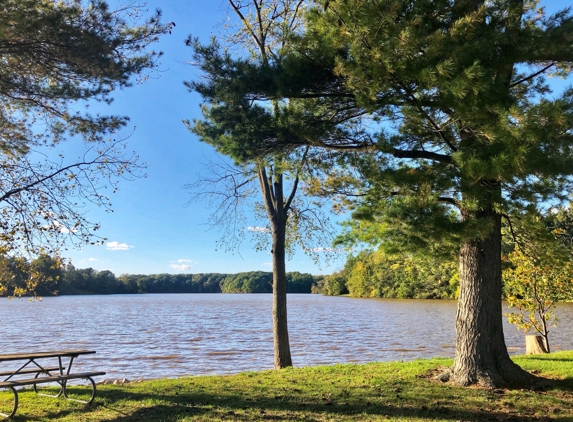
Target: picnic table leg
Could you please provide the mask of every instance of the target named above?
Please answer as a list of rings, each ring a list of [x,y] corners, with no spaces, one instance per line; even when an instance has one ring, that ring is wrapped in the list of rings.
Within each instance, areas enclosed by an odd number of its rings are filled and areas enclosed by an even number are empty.
[[[5,414],[7,413],[0,412],[0,416],[2,416],[6,418],[10,418],[15,415],[16,412],[18,407],[18,395],[17,390],[13,387],[6,387],[4,388],[9,388],[12,392],[14,396],[14,404],[12,412],[9,414]]]
[[[75,356],[70,356],[68,366],[66,373],[67,376],[70,372],[71,371],[74,359]],[[62,375],[63,373],[63,369],[61,361],[61,358],[59,358],[59,362],[61,370]]]
[[[65,398],[69,400],[74,401],[88,405],[92,403],[95,397],[96,391],[96,385],[93,379],[89,377],[85,378],[91,383],[92,387],[92,393],[91,398],[87,401],[71,398],[68,396],[67,387],[67,382],[65,379],[62,383],[62,391]],[[66,374],[70,373],[74,360],[74,356],[70,356],[70,357]],[[60,361],[60,367],[62,367],[61,360]]]
[[[38,391],[37,384],[33,384],[33,389],[35,393],[41,396],[43,396],[55,398],[59,398],[62,394],[64,390],[65,386],[65,381],[57,383],[60,385],[60,390],[56,395],[50,394],[41,393]],[[40,373],[37,373],[34,378],[38,378],[40,377]]]
[[[63,393],[65,398],[69,400],[74,401],[88,405],[92,403],[95,397],[96,393],[96,384],[94,380],[90,377],[85,377],[87,378],[82,378],[87,380],[91,383],[92,389],[92,393],[91,398],[87,401],[72,398],[68,397],[67,386],[67,385],[64,380],[63,389]]]

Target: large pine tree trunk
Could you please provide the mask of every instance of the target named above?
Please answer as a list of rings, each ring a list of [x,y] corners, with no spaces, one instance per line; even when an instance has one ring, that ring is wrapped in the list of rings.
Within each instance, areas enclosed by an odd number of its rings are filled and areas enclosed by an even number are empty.
[[[523,385],[531,382],[533,377],[511,361],[505,345],[502,322],[502,305],[501,298],[502,292],[501,269],[501,217],[491,210],[479,218],[487,218],[494,222],[490,236],[482,240],[474,240],[463,243],[460,250],[459,259],[460,292],[456,317],[456,355],[451,377],[454,383],[465,386],[475,384],[490,387],[497,387]]]
[[[272,310],[273,326],[274,354],[274,365],[275,369],[279,369],[292,366],[288,329],[287,318],[286,268],[285,267],[285,239],[286,223],[277,225],[273,230],[273,306]]]

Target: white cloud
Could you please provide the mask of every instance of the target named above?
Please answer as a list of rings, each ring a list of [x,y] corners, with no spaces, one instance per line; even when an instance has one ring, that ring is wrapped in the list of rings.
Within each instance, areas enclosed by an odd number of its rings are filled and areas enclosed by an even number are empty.
[[[180,271],[186,271],[192,268],[195,263],[190,259],[179,259],[176,261],[172,261],[169,265],[169,267],[175,270]]]
[[[191,267],[191,265],[183,264],[170,264],[169,267],[176,270],[181,271],[185,271],[190,269]]]
[[[266,262],[261,265],[261,266],[266,267],[272,267],[272,262]]]
[[[51,226],[43,226],[46,228],[51,228],[51,227],[55,228],[58,232],[67,234],[72,233],[76,233],[78,229],[74,228],[70,229],[65,226],[57,220],[53,220]]]
[[[343,248],[319,247],[315,247],[317,248],[313,248],[309,249],[310,252],[319,253],[347,253],[351,251],[350,249]]]
[[[270,233],[271,231],[271,229],[267,227],[262,227],[258,226],[254,227],[253,226],[249,226],[248,229],[248,231],[255,232],[266,233]]]
[[[88,261],[93,262],[100,261],[98,259],[94,258],[89,258]]]
[[[111,241],[113,242],[107,242],[106,247],[106,249],[111,250],[128,250],[134,247],[132,246],[130,246],[125,243],[120,243],[116,241]]]

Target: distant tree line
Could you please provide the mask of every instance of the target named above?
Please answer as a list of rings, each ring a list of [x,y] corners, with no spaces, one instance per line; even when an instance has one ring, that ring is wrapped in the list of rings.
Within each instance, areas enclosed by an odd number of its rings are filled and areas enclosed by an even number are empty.
[[[529,218],[514,219],[513,225],[504,225],[502,242],[503,282],[502,297],[513,304],[517,301],[530,300],[532,295],[537,297],[536,302],[549,300],[548,296],[553,297],[554,301],[573,301],[573,293],[571,287],[573,260],[573,205],[565,207],[550,209],[545,214]],[[451,255],[437,256],[387,253],[381,248],[377,250],[363,250],[355,255],[349,255],[343,269],[335,273],[321,278],[313,288],[313,293],[320,293],[326,295],[342,295],[347,294],[354,297],[364,297],[450,299],[457,298],[459,293],[459,277],[456,257]],[[539,276],[551,289],[551,293],[540,293],[541,285],[531,287],[534,267]],[[529,287],[535,294],[523,290]],[[559,282],[561,278],[566,281]]]
[[[168,274],[140,275],[124,274],[118,277],[108,270],[98,271],[92,268],[78,269],[72,265],[62,266],[57,259],[45,255],[31,261],[21,258],[0,257],[0,293],[4,296],[18,295],[18,289],[25,291],[34,290],[39,296],[79,294],[169,293],[272,293],[273,276],[271,272],[256,271],[233,274],[208,273],[204,274]],[[358,297],[450,299],[457,298],[459,291],[458,265],[454,256],[430,256],[386,253],[383,249],[373,250],[365,249],[354,255],[349,255],[342,270],[328,276],[315,276],[298,272],[287,273],[287,293],[316,293],[326,295],[347,295]],[[570,270],[573,266],[573,206],[552,210],[542,217],[530,220],[524,219],[504,228],[503,256],[504,266],[504,288],[502,297],[510,301],[529,297],[523,290],[532,277],[522,277],[524,260],[534,260],[529,264],[539,266],[543,261],[545,266],[538,271],[544,276],[554,271],[568,269],[565,278],[571,280]],[[552,290],[558,293],[557,301],[573,301],[573,293],[566,282],[558,291],[555,275],[551,279]],[[516,260],[517,249],[532,252]],[[550,256],[552,268],[547,267],[546,255]]]
[[[414,298],[435,299],[456,298],[459,286],[459,280],[457,272],[457,263],[452,259],[440,259],[424,257],[414,257],[410,255],[389,255],[380,250],[363,250],[355,256],[349,256],[343,269],[331,275],[321,278],[313,288],[313,292],[328,295],[339,295],[348,294],[354,297]]]
[[[35,293],[40,296],[86,294],[126,294],[149,293],[272,293],[272,273],[259,271],[230,274],[209,273],[201,274],[156,274],[150,275],[126,274],[116,277],[114,273],[108,270],[98,271],[92,268],[79,269],[71,265],[61,266],[58,260],[43,256],[30,262],[22,258],[2,258],[0,264],[0,278],[3,288],[2,296],[13,296],[21,288],[28,285],[32,278],[36,284]],[[313,286],[323,277],[297,272],[287,273],[287,292],[292,293],[311,293]]]
[[[256,271],[236,274],[227,276],[221,281],[220,285],[222,293],[272,293],[273,276],[271,272]],[[287,285],[287,293],[311,293],[313,287],[318,281],[322,279],[322,276],[313,276],[307,273],[294,272],[286,273]]]

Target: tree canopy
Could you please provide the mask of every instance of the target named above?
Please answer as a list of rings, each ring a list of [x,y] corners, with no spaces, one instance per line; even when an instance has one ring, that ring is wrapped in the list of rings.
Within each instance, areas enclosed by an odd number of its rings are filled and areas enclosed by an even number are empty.
[[[144,10],[135,3],[112,11],[104,0],[86,2],[71,0],[56,2],[44,0],[1,0],[0,5],[0,50],[3,57],[0,76],[0,98],[2,103],[0,123],[1,150],[24,152],[32,145],[57,143],[67,135],[80,135],[89,140],[101,140],[105,133],[113,132],[125,125],[128,120],[126,116],[93,115],[76,109],[73,104],[83,101],[102,101],[108,103],[112,101],[111,93],[114,89],[130,86],[136,77],[145,77],[145,71],[156,68],[160,53],[145,48],[161,35],[170,31],[172,24],[160,23],[160,11],[140,25],[133,25],[129,22]]]
[[[65,238],[71,236],[79,245],[91,242],[99,225],[88,221],[83,210],[88,201],[109,208],[109,198],[101,192],[107,185],[115,192],[119,180],[143,175],[137,155],[125,151],[124,137],[117,132],[125,127],[129,117],[88,113],[88,107],[95,102],[111,103],[114,89],[128,87],[156,69],[161,53],[147,49],[160,35],[170,32],[174,23],[161,23],[159,11],[140,24],[133,23],[140,20],[145,9],[135,2],[113,10],[102,0],[87,1],[73,0],[54,1],[44,0],[0,0],[0,156],[0,253],[37,255],[44,253],[56,254],[66,243]],[[49,148],[68,138],[79,138],[86,142],[86,152],[73,161],[66,157],[48,158]]]
[[[457,341],[456,358],[450,376],[458,384],[509,385],[531,382],[532,376],[511,363],[503,337],[501,302],[501,219],[507,221],[567,200],[573,186],[573,89],[553,93],[548,83],[549,76],[568,77],[573,59],[573,17],[568,9],[548,17],[535,0],[475,0],[350,0],[346,1],[319,1],[309,16],[304,34],[296,36],[288,55],[265,63],[219,60],[209,62],[227,78],[219,82],[235,93],[224,102],[230,111],[239,114],[244,104],[287,98],[302,103],[299,124],[306,129],[307,137],[278,136],[240,145],[242,150],[258,156],[308,145],[339,153],[333,164],[334,173],[352,166],[354,173],[342,181],[355,189],[356,199],[350,203],[356,219],[346,239],[427,251],[459,250],[460,290],[456,320]]]

